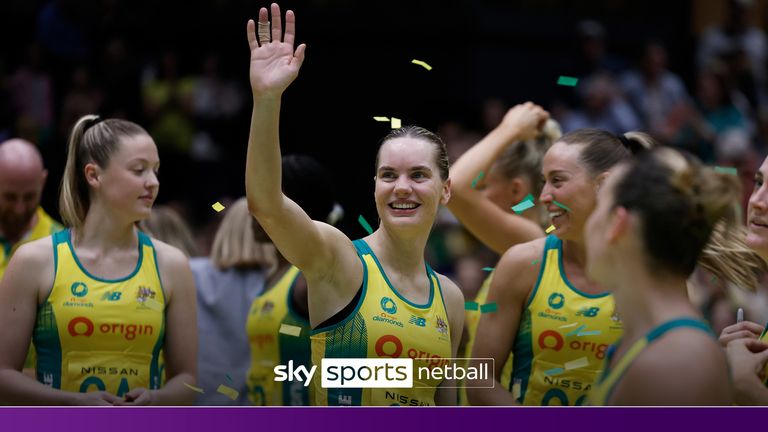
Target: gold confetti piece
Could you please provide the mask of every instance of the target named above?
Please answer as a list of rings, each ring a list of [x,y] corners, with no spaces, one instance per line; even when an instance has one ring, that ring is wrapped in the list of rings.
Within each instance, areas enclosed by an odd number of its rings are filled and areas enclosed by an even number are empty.
[[[519,378],[514,380],[513,389],[512,387],[512,392],[514,399],[519,400],[521,395],[521,378],[520,380]]]
[[[218,201],[212,205],[212,207],[216,212],[220,212],[226,208]]]
[[[200,388],[193,386],[187,383],[183,383],[186,387],[194,391],[199,393],[204,394],[204,390]]]
[[[235,400],[239,397],[239,392],[223,384],[222,384],[217,388],[217,392],[225,395],[231,399],[231,400]]]
[[[287,324],[281,324],[281,326],[279,330],[279,333],[288,335],[296,337],[300,336],[301,331],[301,327],[289,325]]]
[[[557,228],[553,225],[552,225],[544,231],[548,234],[555,230]]]
[[[580,323],[576,322],[574,323],[573,323],[565,325],[559,327],[560,329],[573,327],[578,325]]]
[[[391,128],[393,129],[397,129],[401,128],[401,119],[396,118],[392,117],[391,120]]]
[[[420,60],[414,59],[413,59],[411,63],[422,66],[423,67],[427,70],[429,71],[433,68],[425,62]]]
[[[163,309],[163,305],[159,302],[154,299],[150,298],[146,298],[143,303],[145,306],[153,310],[158,311],[162,311]]]
[[[565,370],[570,370],[579,368],[584,367],[589,365],[589,362],[586,356],[581,358],[565,363],[564,368],[565,366]]]
[[[384,122],[388,122],[391,120],[387,117],[383,116],[375,116],[373,117],[375,121]]]

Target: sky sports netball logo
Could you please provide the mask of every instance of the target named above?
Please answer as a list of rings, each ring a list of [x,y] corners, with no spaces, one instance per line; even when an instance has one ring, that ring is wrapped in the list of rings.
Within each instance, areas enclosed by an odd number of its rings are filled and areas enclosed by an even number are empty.
[[[440,383],[444,380],[454,380],[454,384],[447,387],[459,387],[460,382],[464,382],[464,387],[475,387],[486,388],[493,387],[494,379],[494,359],[468,359],[464,358],[442,359],[446,361],[428,363],[414,358],[323,358],[320,367],[320,383],[323,388],[410,388],[431,387],[429,383]],[[305,387],[309,386],[319,368],[316,364],[310,367],[289,361],[288,365],[279,365],[274,368],[275,381],[301,381]]]

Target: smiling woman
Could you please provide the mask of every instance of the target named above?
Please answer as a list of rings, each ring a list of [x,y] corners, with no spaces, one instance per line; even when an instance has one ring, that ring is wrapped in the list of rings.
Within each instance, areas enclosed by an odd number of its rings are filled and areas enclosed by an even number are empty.
[[[60,200],[61,214],[68,229],[22,246],[14,256],[0,285],[0,388],[0,402],[12,404],[35,405],[108,405],[189,404],[196,395],[184,385],[195,385],[197,337],[195,322],[195,289],[186,256],[177,249],[151,238],[136,229],[136,222],[148,218],[160,186],[157,176],[159,161],[156,144],[143,128],[131,122],[89,115],[80,119],[72,129]],[[21,368],[32,336],[38,355],[36,365],[37,383],[22,375]],[[159,359],[161,349],[165,358],[167,382],[162,386]]]
[[[419,358],[424,353],[430,353],[430,359],[455,357],[463,328],[463,297],[457,286],[445,276],[437,274],[424,262],[424,249],[439,206],[450,199],[450,185],[445,147],[439,137],[417,126],[398,129],[382,140],[376,163],[375,198],[381,224],[371,235],[353,242],[333,226],[311,219],[304,210],[282,193],[279,136],[280,97],[297,75],[304,58],[305,44],[294,47],[296,20],[293,11],[287,11],[284,37],[279,6],[271,4],[272,24],[270,32],[267,8],[259,11],[259,36],[257,40],[255,21],[247,23],[247,34],[251,50],[250,77],[254,103],[246,166],[246,189],[250,210],[286,259],[301,270],[308,284],[309,309],[313,363],[319,366],[321,358]],[[457,403],[454,382],[446,379],[430,379],[406,389],[366,388],[360,389],[323,388],[316,374],[313,386],[316,405],[451,405]]]

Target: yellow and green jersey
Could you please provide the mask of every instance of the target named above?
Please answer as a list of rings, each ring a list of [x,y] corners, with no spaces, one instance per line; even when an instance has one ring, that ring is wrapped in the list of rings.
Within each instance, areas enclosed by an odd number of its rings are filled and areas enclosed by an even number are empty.
[[[129,275],[119,279],[107,280],[90,274],[77,259],[71,240],[71,229],[53,234],[55,273],[53,286],[47,298],[38,308],[33,338],[37,353],[36,373],[38,381],[57,389],[76,392],[105,391],[121,396],[137,386],[155,390],[161,386],[159,354],[163,344],[165,320],[164,313],[166,303],[158,270],[155,249],[149,237],[138,230],[139,256],[135,269]]]
[[[0,235],[0,279],[1,281],[13,254],[22,244],[43,238],[63,229],[63,226],[50,217],[40,206],[36,210],[37,221],[32,228],[21,240],[16,243],[11,243]],[[35,358],[35,354],[34,345],[30,344],[29,352],[24,364],[24,368],[34,368]]]
[[[591,295],[578,290],[566,279],[562,263],[562,241],[552,234],[546,238],[539,277],[523,312],[513,348],[513,369],[508,381],[511,385],[510,390],[522,405],[581,405],[602,371],[607,347],[616,342],[623,332],[623,326],[615,311],[614,299],[610,293]]]
[[[604,371],[594,386],[588,398],[589,405],[600,406],[608,403],[617,384],[636,358],[651,344],[668,332],[675,329],[684,328],[692,328],[700,330],[710,335],[714,338],[715,336],[709,326],[704,322],[700,320],[691,318],[678,318],[666,322],[656,327],[643,337],[638,340],[631,346],[617,363],[615,367],[611,369],[608,367],[618,344],[610,346],[605,362],[606,366]]]
[[[301,271],[292,265],[274,286],[254,300],[247,319],[246,330],[249,338],[251,350],[251,365],[247,378],[250,400],[253,405],[288,406],[310,405],[310,396],[309,387],[305,387],[303,382],[294,380],[286,380],[282,382],[275,382],[274,367],[280,365],[288,365],[290,360],[297,366],[304,365],[308,370],[311,366],[310,340],[309,336],[310,330],[309,322],[296,311],[292,305],[293,289]]]
[[[442,381],[430,373],[421,380],[417,369],[440,367],[447,365],[451,356],[451,331],[438,277],[427,265],[425,270],[430,282],[430,293],[426,304],[416,304],[403,297],[392,285],[374,253],[364,240],[355,240],[354,245],[363,264],[363,282],[355,309],[340,322],[314,330],[311,339],[313,364],[320,368],[322,358],[412,358],[414,371],[413,388],[364,388],[360,389],[342,388],[321,388],[320,369],[315,375],[312,383],[316,404],[332,406],[388,405],[435,406],[435,392]]]

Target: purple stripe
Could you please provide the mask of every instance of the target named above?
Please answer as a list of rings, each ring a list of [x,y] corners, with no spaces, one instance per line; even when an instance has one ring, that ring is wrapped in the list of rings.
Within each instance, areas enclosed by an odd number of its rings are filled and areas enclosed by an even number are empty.
[[[570,431],[647,431],[651,428],[686,430],[730,430],[736,424],[761,424],[767,413],[762,409],[726,408],[562,408],[468,408],[187,408],[0,408],[0,430],[8,431],[103,432],[132,432],[165,431],[198,432],[281,431],[300,430],[308,432],[332,431],[337,432],[342,430],[404,432],[410,431],[429,432],[444,430],[487,431],[517,430],[524,431],[566,430]]]

